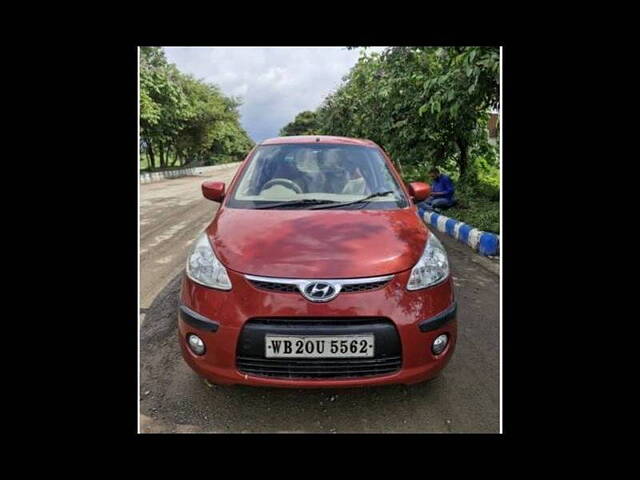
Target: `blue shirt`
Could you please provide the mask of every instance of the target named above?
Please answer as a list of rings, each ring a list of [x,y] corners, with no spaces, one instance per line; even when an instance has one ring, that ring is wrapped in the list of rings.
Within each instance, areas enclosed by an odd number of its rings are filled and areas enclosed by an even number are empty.
[[[432,192],[445,192],[445,195],[440,195],[434,198],[445,198],[449,200],[452,200],[454,193],[454,188],[452,180],[446,175],[440,174],[432,184],[431,189]]]

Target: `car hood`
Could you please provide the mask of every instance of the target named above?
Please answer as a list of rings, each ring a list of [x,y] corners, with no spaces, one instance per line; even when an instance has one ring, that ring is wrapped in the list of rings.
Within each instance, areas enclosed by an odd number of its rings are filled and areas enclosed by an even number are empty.
[[[413,208],[394,210],[255,210],[223,208],[207,230],[216,255],[227,268],[244,273],[265,276],[289,278],[349,278],[385,275],[409,269],[415,265],[423,252],[429,232]]]

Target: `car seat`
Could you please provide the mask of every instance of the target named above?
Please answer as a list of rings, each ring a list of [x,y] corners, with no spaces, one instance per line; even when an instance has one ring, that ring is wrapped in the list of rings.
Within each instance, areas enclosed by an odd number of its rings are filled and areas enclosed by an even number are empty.
[[[363,195],[369,193],[365,179],[361,175],[361,177],[355,179],[351,179],[347,181],[342,190],[343,195],[344,194],[359,195]]]
[[[295,169],[296,167],[301,179],[302,177],[306,187],[303,191],[308,192],[322,192],[323,190],[324,183],[326,179],[324,175],[321,171],[315,171],[311,172],[307,171],[301,171],[300,167],[307,168],[317,165],[315,156],[312,150],[308,148],[301,148],[296,151],[294,157]]]
[[[333,149],[325,151],[324,160],[325,182],[324,191],[331,193],[342,193],[342,192],[349,180],[347,171],[344,166],[347,161],[346,155],[339,149]]]

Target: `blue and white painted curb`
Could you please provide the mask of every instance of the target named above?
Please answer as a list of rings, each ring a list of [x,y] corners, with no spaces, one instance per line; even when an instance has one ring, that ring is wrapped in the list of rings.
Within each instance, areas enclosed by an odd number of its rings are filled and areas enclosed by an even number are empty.
[[[460,242],[465,243],[480,254],[486,256],[495,256],[499,255],[499,235],[494,234],[482,231],[464,223],[426,209],[422,206],[418,206],[418,213],[425,223],[429,224],[436,227],[438,231],[448,234]]]

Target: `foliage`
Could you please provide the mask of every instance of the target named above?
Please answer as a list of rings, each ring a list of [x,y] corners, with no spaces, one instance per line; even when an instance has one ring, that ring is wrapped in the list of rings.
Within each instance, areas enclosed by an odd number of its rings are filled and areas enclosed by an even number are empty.
[[[468,224],[483,231],[500,234],[500,211],[499,202],[493,202],[481,197],[470,197],[464,200],[466,207],[462,208],[458,206],[448,209],[444,214],[447,216]]]
[[[390,47],[379,53],[368,53],[364,48],[357,63],[345,77],[337,90],[328,95],[315,113],[317,133],[371,139],[383,147],[400,168],[401,173],[406,181],[426,181],[429,167],[438,166],[454,180],[460,205],[446,214],[485,230],[499,231],[499,178],[498,149],[488,142],[487,124],[490,110],[499,108],[499,49],[495,47]]]
[[[489,109],[499,107],[499,51],[497,47],[391,47],[379,54],[362,51],[359,60],[336,91],[329,95],[317,111],[317,117],[321,133],[366,138],[381,144],[400,165],[425,169],[429,165],[449,166],[453,163],[463,178],[468,172],[470,151],[474,149],[486,150],[488,143],[486,132]]]
[[[161,47],[140,47],[140,125],[141,149],[151,167],[159,166],[165,168],[178,164],[197,162],[208,164],[218,161],[233,161],[245,155],[254,144],[240,125],[238,109],[240,100],[224,96],[217,86],[196,79],[192,76],[183,74],[172,64],[168,63]]]
[[[296,116],[293,122],[291,122],[281,129],[279,135],[282,136],[309,135],[315,135],[320,133],[319,127],[315,112],[309,111],[303,111]]]

